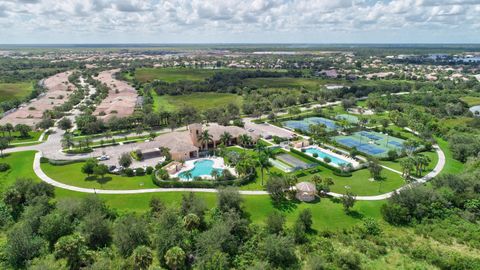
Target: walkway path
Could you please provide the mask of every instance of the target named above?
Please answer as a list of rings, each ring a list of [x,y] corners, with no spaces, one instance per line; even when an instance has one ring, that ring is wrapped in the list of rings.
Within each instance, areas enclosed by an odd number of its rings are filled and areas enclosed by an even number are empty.
[[[54,127],[47,140],[41,144],[26,146],[21,146],[7,149],[3,152],[8,153],[26,151],[38,151],[35,155],[33,166],[34,171],[40,179],[56,187],[73,191],[87,193],[110,194],[137,194],[161,192],[203,192],[210,193],[217,192],[217,189],[189,188],[163,188],[145,189],[123,190],[111,190],[84,188],[68,185],[57,181],[47,176],[42,170],[40,166],[40,159],[45,153],[48,158],[57,159],[78,159],[99,156],[101,149],[97,149],[92,153],[80,155],[67,155],[61,151],[61,141],[64,131]],[[424,183],[439,174],[445,165],[445,155],[439,146],[435,145],[434,148],[438,155],[438,162],[433,170],[422,178],[416,179],[414,182],[401,187],[394,191],[383,194],[372,196],[357,196],[356,199],[368,201],[383,200],[391,197],[393,193],[412,186],[417,183]],[[268,195],[267,191],[259,190],[245,191],[241,190],[239,194],[248,195]],[[295,134],[295,132],[277,127],[267,123],[263,128],[273,129],[280,133],[284,133]],[[342,197],[344,194],[329,192],[328,195],[335,197]],[[252,122],[252,119],[247,119],[246,123],[254,127],[259,125]],[[319,105],[320,107],[334,105],[338,102]],[[402,174],[399,171],[386,167],[384,168]]]
[[[162,188],[146,189],[124,190],[109,190],[99,189],[83,188],[69,185],[56,181],[49,177],[42,171],[41,166],[40,159],[43,155],[39,152],[36,152],[33,164],[33,170],[40,179],[56,187],[73,191],[86,193],[109,194],[138,194],[164,192],[197,192],[214,193],[218,191],[215,189],[191,188]],[[357,196],[356,200],[367,201],[383,200],[392,196],[393,193],[412,186],[416,183],[423,183],[438,175],[445,165],[445,156],[442,150],[436,144],[434,147],[439,157],[438,162],[435,167],[430,173],[414,182],[404,186],[394,191],[379,195],[371,196]],[[255,190],[249,191],[241,190],[239,194],[248,195],[268,195],[268,192],[260,190]],[[339,198],[343,196],[343,194],[329,192],[328,195]]]

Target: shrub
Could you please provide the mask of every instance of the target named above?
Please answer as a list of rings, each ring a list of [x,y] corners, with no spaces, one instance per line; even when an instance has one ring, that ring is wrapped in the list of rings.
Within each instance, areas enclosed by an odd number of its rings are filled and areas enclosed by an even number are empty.
[[[146,173],[147,175],[151,175],[154,169],[153,167],[149,166],[146,168]]]
[[[4,172],[10,169],[10,165],[6,163],[0,163],[0,172]]]
[[[125,175],[129,177],[135,176],[134,175],[135,173],[134,172],[131,168],[128,168],[124,170]]]
[[[311,155],[315,158],[318,158],[318,153],[314,153]]]
[[[324,157],[323,161],[324,159],[324,162],[329,163],[331,162],[331,158],[329,157]]]
[[[162,169],[161,169],[157,171],[157,176],[162,180],[167,180],[169,179],[169,175],[167,171]]]
[[[135,171],[135,175],[137,176],[141,176],[145,175],[145,170],[142,168],[137,168]]]

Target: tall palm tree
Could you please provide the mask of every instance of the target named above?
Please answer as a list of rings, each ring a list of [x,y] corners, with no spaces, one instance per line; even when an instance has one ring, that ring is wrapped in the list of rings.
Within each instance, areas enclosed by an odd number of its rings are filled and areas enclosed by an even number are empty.
[[[187,179],[188,180],[192,179],[193,175],[192,175],[191,171],[186,171],[184,174],[184,175]]]
[[[208,143],[212,141],[212,134],[211,136],[208,130],[204,130],[200,135],[199,139],[202,144],[204,144],[204,149],[208,150]]]
[[[243,135],[240,135],[238,139],[239,139],[240,146],[241,144],[243,148],[244,147],[249,144],[251,143],[251,138],[250,136],[246,134],[241,134]]]
[[[67,132],[66,132],[61,140],[62,146],[67,149],[74,146],[74,144],[73,135],[71,133]]]
[[[222,133],[220,137],[220,141],[221,141],[223,145],[228,146],[232,138],[232,135],[228,132],[226,131]]]
[[[267,170],[272,166],[269,160],[269,159],[268,155],[264,153],[260,153],[258,156],[258,160],[257,161],[260,168],[261,173],[262,187],[264,184],[264,170],[267,169]]]
[[[219,176],[219,171],[215,169],[213,171],[212,169],[211,176],[214,180],[217,180]]]

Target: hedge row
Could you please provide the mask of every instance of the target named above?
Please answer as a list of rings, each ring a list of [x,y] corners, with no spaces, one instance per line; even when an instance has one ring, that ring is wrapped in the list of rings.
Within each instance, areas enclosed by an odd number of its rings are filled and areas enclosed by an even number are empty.
[[[190,181],[168,180],[164,180],[158,179],[156,175],[156,170],[152,175],[152,179],[153,183],[162,188],[215,188],[223,186],[241,186],[247,184],[253,180],[253,175],[249,175],[244,177],[231,180],[214,181],[214,180],[209,181],[205,180],[199,181],[194,180]]]
[[[40,159],[40,163],[48,163],[52,165],[65,165],[77,163],[85,161],[86,159],[67,160],[55,160],[49,159],[45,157],[41,157]]]
[[[321,165],[326,168],[332,170],[335,175],[345,177],[352,176],[352,173],[350,172],[345,172],[338,168],[325,162],[313,157],[295,149],[291,148],[290,150],[291,152],[300,156],[308,160]]]

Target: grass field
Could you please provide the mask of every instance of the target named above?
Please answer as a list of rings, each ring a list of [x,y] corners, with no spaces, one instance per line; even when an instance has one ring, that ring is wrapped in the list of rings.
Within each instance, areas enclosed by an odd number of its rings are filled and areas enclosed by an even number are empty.
[[[209,69],[178,68],[140,68],[135,71],[135,77],[138,81],[143,82],[150,82],[156,80],[160,80],[171,83],[182,80],[197,81],[201,81],[211,76],[215,73],[215,70]]]
[[[462,97],[459,99],[468,104],[468,106],[472,106],[479,105],[480,103],[480,97],[468,96],[464,96],[466,97]]]
[[[41,135],[42,133],[42,131],[33,131],[29,132],[29,134],[31,136],[23,138],[21,137],[19,132],[12,132],[11,135],[13,138],[13,140],[9,142],[11,143],[15,143],[28,142],[37,141]],[[9,133],[7,132],[4,133],[6,134],[4,135],[9,136]]]
[[[412,176],[417,177],[421,177],[431,172],[438,162],[438,156],[435,151],[431,151],[427,152],[422,152],[421,154],[426,156],[429,157],[431,161],[425,170],[422,174],[423,175],[418,175],[412,174]],[[381,164],[396,170],[401,171],[402,171],[401,161],[407,158],[405,158],[404,156],[404,158],[400,158],[394,161],[382,161],[380,162]]]
[[[318,167],[321,171],[317,173],[299,177],[299,181],[309,181],[314,175],[318,175],[324,179],[330,177],[333,179],[334,183],[330,188],[332,192],[344,194],[347,190],[352,192],[357,195],[377,195],[392,191],[404,185],[405,182],[401,175],[385,169],[381,171],[382,179],[375,181],[371,180],[370,172],[366,169],[359,170],[352,173],[352,176],[348,177],[342,177],[334,175],[332,171],[326,168],[320,166]]]
[[[462,172],[464,167],[464,164],[457,160],[453,159],[453,157],[448,145],[448,142],[438,137],[434,139],[436,139],[439,146],[443,151],[445,155],[446,161],[445,166],[441,173],[442,174],[456,174]]]
[[[326,80],[310,78],[299,78],[283,77],[278,78],[254,78],[245,80],[245,84],[248,86],[252,86],[266,88],[300,88],[302,87],[310,89],[320,88],[320,86],[329,82]]]
[[[84,162],[75,163],[66,165],[53,165],[46,163],[41,164],[42,170],[51,178],[63,183],[79,187],[103,189],[131,189],[154,188],[158,187],[153,182],[150,175],[129,177],[125,177],[113,174],[107,174],[104,178],[92,176],[88,176],[80,171],[82,166],[83,166]]]
[[[16,98],[22,98],[28,96],[33,89],[33,87],[32,82],[20,82],[16,83],[0,83],[0,100],[4,101]]]
[[[287,223],[291,225],[298,215],[299,211],[306,208],[310,208],[313,213],[313,227],[318,230],[337,230],[350,227],[360,222],[362,217],[372,217],[378,219],[380,218],[380,208],[385,201],[357,201],[353,209],[353,213],[349,215],[345,214],[342,207],[342,204],[337,201],[325,198],[320,201],[313,203],[293,203],[277,208],[285,214],[287,219]],[[148,210],[149,201],[153,197],[157,197],[163,201],[166,205],[179,205],[183,193],[179,192],[168,192],[166,193],[158,193],[127,195],[97,195],[104,199],[108,205],[120,212],[144,212]],[[14,153],[9,155],[0,161],[10,163],[13,167],[9,172],[0,173],[0,190],[4,190],[10,185],[19,177],[25,177],[40,181],[34,173],[32,167],[34,151]],[[262,195],[260,196],[244,196],[245,204],[245,209],[254,223],[261,224],[266,220],[266,216],[276,208],[272,203],[269,196]],[[56,199],[71,198],[82,198],[91,195],[55,188]],[[197,193],[197,195],[205,200],[209,208],[215,207],[216,202],[216,194]]]
[[[231,103],[241,106],[243,100],[241,96],[227,93],[206,92],[204,93],[193,93],[185,95],[172,96],[168,95],[159,96],[154,93],[152,93],[154,100],[154,104],[153,108],[157,111],[161,109],[168,111],[174,111],[185,106],[193,107],[200,111],[212,108],[221,107]]]

